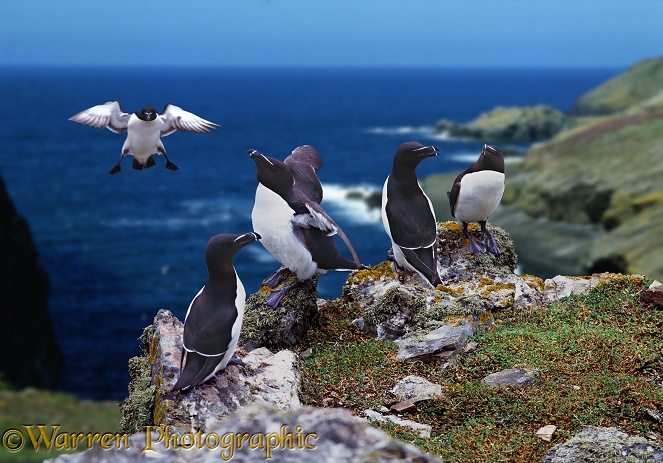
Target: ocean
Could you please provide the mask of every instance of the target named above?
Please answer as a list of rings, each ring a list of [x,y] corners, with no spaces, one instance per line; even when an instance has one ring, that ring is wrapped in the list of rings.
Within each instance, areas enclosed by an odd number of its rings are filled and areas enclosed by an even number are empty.
[[[49,305],[57,338],[67,360],[58,389],[89,398],[121,399],[127,395],[127,360],[139,353],[136,339],[161,307],[170,310],[182,320],[190,301],[207,279],[204,255],[207,240],[214,234],[251,232],[250,216],[256,185],[255,166],[246,153],[250,148],[283,160],[298,145],[309,144],[317,148],[326,163],[318,173],[324,187],[323,206],[346,232],[364,264],[376,264],[385,259],[391,242],[383,230],[378,209],[369,209],[364,201],[347,199],[348,192],[378,192],[391,168],[393,153],[402,142],[414,140],[439,146],[442,156],[425,160],[418,168],[418,176],[462,170],[478,156],[482,143],[435,138],[430,130],[441,117],[465,122],[496,106],[547,104],[567,112],[577,97],[623,70],[619,69],[340,68],[33,68],[3,68],[0,77],[0,172],[19,212],[28,220],[43,263],[51,279]],[[125,136],[67,121],[74,113],[109,100],[119,100],[124,111],[133,112],[149,104],[160,110],[170,102],[222,126],[208,135],[177,132],[163,139],[170,160],[181,168],[176,172],[165,170],[163,157],[157,157],[157,167],[142,171],[131,170],[131,157],[124,158],[121,173],[111,176],[107,173],[118,160]],[[243,249],[233,261],[249,295],[257,290],[263,277],[280,266],[257,242]],[[336,298],[348,274],[331,272],[320,279],[319,297]],[[339,240],[340,251],[348,254]]]

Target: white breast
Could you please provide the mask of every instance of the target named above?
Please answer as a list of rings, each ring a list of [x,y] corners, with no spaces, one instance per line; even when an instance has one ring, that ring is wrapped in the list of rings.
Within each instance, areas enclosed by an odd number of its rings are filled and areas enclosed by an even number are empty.
[[[163,123],[159,117],[153,121],[142,121],[133,113],[128,121],[127,137],[122,150],[129,149],[129,153],[134,155],[139,161],[145,161],[151,155],[157,153],[157,147],[163,146],[160,137],[160,129]]]
[[[486,220],[496,209],[502,197],[504,190],[504,174],[494,171],[487,170],[468,174],[461,179],[461,186],[459,195],[455,209],[455,216],[458,220],[466,223]]]
[[[292,220],[294,212],[280,196],[259,183],[256,193],[255,202],[252,214],[253,229],[261,236],[261,243],[273,257],[286,267],[297,274],[298,278],[302,280],[308,279],[316,273],[318,267],[313,261],[310,253],[293,232]]]
[[[231,330],[231,340],[227,350],[221,361],[212,374],[207,379],[214,375],[218,371],[225,368],[235,352],[239,339],[244,315],[246,295],[244,286],[235,271],[237,290],[235,304],[238,314]]]

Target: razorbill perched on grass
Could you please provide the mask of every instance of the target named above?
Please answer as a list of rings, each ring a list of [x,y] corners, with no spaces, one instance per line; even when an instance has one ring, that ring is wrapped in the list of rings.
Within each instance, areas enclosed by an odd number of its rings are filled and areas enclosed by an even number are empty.
[[[338,225],[319,205],[322,198],[322,187],[315,172],[322,166],[322,160],[319,154],[313,147],[307,145],[299,147],[283,162],[264,155],[255,150],[249,150],[248,154],[257,166],[258,184],[252,216],[254,230],[262,236],[261,243],[283,266],[296,274],[300,282],[310,278],[317,273],[324,273],[328,270],[351,270],[362,268],[357,254],[346,235]],[[289,287],[271,291],[267,301],[268,306],[276,307],[287,292],[299,283]],[[353,257],[353,262],[340,254],[333,237],[336,233],[345,242]],[[281,276],[278,272],[267,277],[264,284],[273,288],[279,283]]]
[[[399,146],[394,156],[392,169],[385,182],[382,194],[382,219],[384,227],[391,240],[394,260],[398,266],[407,268],[417,273],[426,281],[434,287],[441,283],[437,268],[437,250],[436,241],[437,235],[435,214],[431,202],[422,189],[416,177],[416,167],[422,160],[440,154],[436,146],[424,146],[417,142],[408,142]]]
[[[495,255],[499,255],[499,250],[492,235],[486,227],[487,219],[495,210],[500,202],[505,188],[504,157],[502,150],[498,146],[485,144],[477,161],[471,166],[457,176],[451,189],[448,193],[452,215],[459,221],[463,228],[463,233],[469,241],[470,250],[473,254],[490,252]],[[468,231],[468,225],[472,222],[478,222],[485,237],[485,243],[477,242]]]
[[[241,235],[227,234],[216,235],[209,240],[206,250],[206,260],[208,271],[208,280],[191,302],[185,318],[182,343],[182,356],[179,377],[172,390],[185,390],[198,385],[208,380],[218,371],[225,369],[234,354],[239,339],[244,313],[246,292],[232,264],[233,257],[241,248],[261,238],[259,234],[253,232]]]
[[[122,112],[118,101],[111,101],[92,107],[74,115],[69,120],[99,128],[106,128],[117,133],[127,132],[127,137],[122,149],[120,159],[110,172],[111,176],[121,171],[120,162],[125,155],[134,155],[132,165],[133,169],[141,170],[156,165],[153,154],[161,154],[167,159],[166,168],[173,171],[178,170],[177,166],[168,160],[161,137],[169,135],[177,130],[195,132],[207,132],[219,126],[173,104],[167,104],[160,116],[152,106],[143,107],[141,111],[129,114]]]

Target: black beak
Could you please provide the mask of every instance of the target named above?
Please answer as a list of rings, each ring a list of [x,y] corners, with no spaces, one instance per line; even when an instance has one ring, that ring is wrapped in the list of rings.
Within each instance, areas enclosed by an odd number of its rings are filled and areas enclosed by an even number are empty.
[[[419,156],[422,157],[430,157],[439,155],[439,150],[436,146],[430,145],[432,146],[422,146],[422,147],[415,150],[416,151],[417,151]]]
[[[490,155],[494,155],[501,151],[501,150],[498,146],[492,145],[484,144],[484,146],[482,149],[482,154]]]
[[[244,246],[260,239],[261,239],[261,237],[258,233],[254,232],[250,232],[242,235],[241,235],[235,239],[235,243],[241,246]]]

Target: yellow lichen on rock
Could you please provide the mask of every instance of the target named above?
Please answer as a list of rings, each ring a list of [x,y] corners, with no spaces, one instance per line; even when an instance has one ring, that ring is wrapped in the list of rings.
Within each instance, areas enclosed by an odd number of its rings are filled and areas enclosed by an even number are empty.
[[[371,281],[376,281],[384,277],[393,278],[395,275],[393,266],[390,261],[386,260],[376,265],[371,266],[352,272],[348,278],[348,285],[357,285]]]

